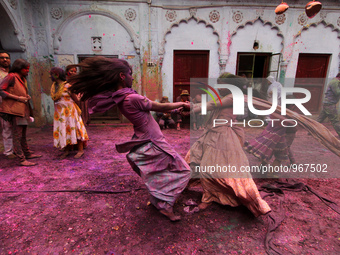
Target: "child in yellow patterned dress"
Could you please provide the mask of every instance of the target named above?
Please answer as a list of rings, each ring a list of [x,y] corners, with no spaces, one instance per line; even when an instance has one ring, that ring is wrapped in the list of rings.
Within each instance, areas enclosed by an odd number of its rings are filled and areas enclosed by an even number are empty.
[[[83,156],[84,152],[84,142],[88,140],[87,132],[81,117],[81,111],[77,103],[77,97],[67,89],[72,85],[66,82],[66,76],[64,70],[54,66],[50,71],[50,77],[53,82],[51,89],[51,96],[54,102],[55,109],[54,116],[53,129],[54,147],[64,149],[64,153],[60,157],[61,160],[68,156],[71,146],[77,144],[78,148],[78,152],[73,158],[79,158]]]

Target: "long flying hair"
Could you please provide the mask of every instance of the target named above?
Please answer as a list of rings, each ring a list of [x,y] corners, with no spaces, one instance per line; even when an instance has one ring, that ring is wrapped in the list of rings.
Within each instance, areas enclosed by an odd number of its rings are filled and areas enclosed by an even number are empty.
[[[69,78],[69,83],[71,84],[70,91],[77,94],[82,93],[83,94],[82,99],[84,101],[94,96],[103,92],[110,91],[115,91],[118,89],[118,85],[121,83],[120,72],[126,74],[130,72],[131,68],[127,61],[119,59],[114,58],[96,57],[86,59],[77,65],[72,65],[72,67],[80,67],[80,72],[77,74]]]
[[[27,60],[21,59],[16,59],[13,64],[10,70],[9,69],[9,73],[20,73],[21,70],[26,68],[30,66],[29,62],[25,61]]]
[[[53,74],[57,74],[60,80],[65,81],[66,81],[66,76],[65,72],[62,68],[56,67],[52,67],[50,71],[51,76]]]

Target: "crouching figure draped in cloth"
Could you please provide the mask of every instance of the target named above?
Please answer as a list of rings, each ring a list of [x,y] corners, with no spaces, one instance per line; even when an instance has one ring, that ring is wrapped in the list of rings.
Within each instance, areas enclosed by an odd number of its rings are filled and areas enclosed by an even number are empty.
[[[90,113],[97,112],[103,112],[116,105],[124,116],[134,125],[134,134],[131,141],[116,145],[117,151],[121,153],[128,152],[127,158],[134,171],[142,178],[151,196],[151,203],[163,214],[173,221],[179,220],[180,216],[173,214],[173,206],[176,200],[187,184],[190,178],[190,167],[166,141],[162,133],[158,124],[151,115],[150,111],[163,112],[178,111],[184,108],[190,110],[190,104],[182,102],[174,103],[160,103],[152,101],[145,97],[138,94],[131,88],[133,80],[132,75],[132,68],[125,60],[117,59],[109,59],[102,57],[93,57],[85,60],[77,66],[81,66],[81,73],[71,77],[69,82],[72,84],[71,91],[77,93],[83,93],[82,100],[86,100],[90,97],[89,105]]]
[[[213,101],[207,103],[207,111],[212,110],[203,134],[192,146],[190,151],[190,165],[194,174],[197,165],[201,169],[207,166],[230,166],[238,172],[236,173],[225,171],[221,172],[217,171],[210,172],[200,170],[199,175],[204,192],[203,191],[202,203],[198,206],[202,210],[209,206],[213,202],[234,207],[241,205],[245,205],[256,217],[267,213],[271,211],[269,205],[262,199],[250,173],[248,172],[240,172],[239,170],[249,165],[248,159],[245,153],[242,149],[245,137],[243,128],[239,126],[233,126],[226,124],[214,126],[212,122],[216,119],[220,119],[227,120],[229,124],[232,121],[237,122],[236,117],[233,113],[233,97],[228,89],[219,89],[220,94],[223,96],[222,100],[222,105],[219,104],[215,105]],[[244,78],[225,73],[218,78],[218,83],[229,83],[230,81],[244,91]],[[197,104],[193,111],[197,112],[201,111],[201,105]],[[225,82],[224,78],[230,78]]]
[[[207,110],[212,112],[206,124],[205,131],[202,135],[192,146],[186,157],[186,161],[189,162],[192,169],[192,173],[195,174],[195,168],[200,170],[198,177],[201,178],[201,183],[204,191],[201,204],[199,206],[200,209],[205,209],[213,202],[217,202],[224,205],[237,206],[243,204],[256,216],[267,213],[271,210],[267,203],[262,199],[259,193],[250,173],[240,171],[236,173],[225,171],[221,172],[217,171],[206,171],[205,166],[230,166],[237,170],[249,166],[248,160],[242,148],[244,141],[244,132],[241,127],[228,124],[218,125],[213,124],[215,119],[227,120],[228,123],[237,122],[236,118],[233,114],[233,96],[228,89],[218,89],[222,97],[222,104],[218,103],[215,105],[213,100],[207,103]],[[281,107],[278,105],[276,111],[271,115],[276,119],[284,119],[288,118],[296,120],[300,126],[310,132],[313,137],[335,154],[340,157],[340,141],[333,136],[329,130],[319,123],[307,117],[290,110],[286,108],[286,116],[281,116]],[[227,73],[223,73],[217,83],[232,84],[240,88],[246,94],[243,78]],[[272,103],[258,98],[252,98],[253,105],[259,110],[270,109]],[[196,104],[193,110],[195,112],[201,112],[201,104]],[[243,100],[247,101],[246,95]]]

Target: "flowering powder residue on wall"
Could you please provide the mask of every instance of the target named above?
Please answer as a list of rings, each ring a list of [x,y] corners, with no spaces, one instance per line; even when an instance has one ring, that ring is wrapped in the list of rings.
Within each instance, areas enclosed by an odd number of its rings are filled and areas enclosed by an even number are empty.
[[[149,98],[151,100],[159,100],[162,96],[162,81],[159,69],[159,64],[158,62],[154,62],[152,66],[148,66],[148,54],[146,53],[145,52],[143,60],[142,75],[142,94]]]

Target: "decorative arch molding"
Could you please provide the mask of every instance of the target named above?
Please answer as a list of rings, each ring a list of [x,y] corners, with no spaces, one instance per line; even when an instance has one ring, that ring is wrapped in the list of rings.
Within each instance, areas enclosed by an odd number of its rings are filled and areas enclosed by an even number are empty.
[[[15,16],[7,5],[5,1],[0,1],[1,6],[3,7],[10,20],[11,21],[14,28],[13,34],[17,37],[18,41],[18,46],[22,52],[25,52],[26,50],[26,43],[24,34],[21,28],[22,28],[22,26],[18,24],[21,22],[17,21],[17,20]]]
[[[233,33],[232,33],[230,38],[231,38],[236,35],[238,30],[245,27],[247,25],[254,25],[254,23],[258,21],[258,20],[262,22],[263,26],[268,25],[272,26],[271,27],[271,29],[275,29],[279,32],[277,32],[277,36],[281,37],[282,39],[281,45],[283,46],[281,52],[282,53],[284,49],[284,41],[285,39],[283,33],[281,32],[279,27],[274,24],[270,21],[264,20],[260,16],[253,20],[249,20],[238,26],[237,27]]]
[[[217,41],[218,45],[218,52],[219,56],[221,52],[220,41],[220,36],[218,32],[214,27],[213,24],[210,23],[202,19],[200,19],[195,16],[192,16],[187,18],[179,20],[178,22],[173,23],[170,27],[164,34],[163,39],[159,48],[159,54],[162,61],[163,56],[165,52],[166,36],[169,34],[171,34],[172,30],[174,27],[178,27],[182,22],[187,24],[191,19],[195,20],[197,24],[202,23],[204,23],[207,28],[209,27],[213,29],[213,34],[217,35],[218,39]]]
[[[332,32],[337,32],[338,34],[337,38],[339,38],[340,40],[340,29],[336,27],[336,26],[331,23],[327,23],[325,20],[321,20],[321,21],[309,24],[305,26],[293,37],[293,41],[297,41],[295,40],[301,35],[303,31],[307,31],[310,27],[316,27],[321,24],[322,24],[326,27],[324,28],[330,27],[332,30]],[[339,65],[338,69],[340,70],[340,51],[338,56],[339,60]]]
[[[140,54],[140,41],[139,37],[134,31],[131,26],[126,23],[125,22],[121,17],[111,12],[106,11],[102,10],[88,10],[79,12],[72,14],[68,17],[60,24],[56,30],[56,32],[52,34],[54,52],[57,53],[59,49],[60,45],[60,41],[62,41],[62,34],[67,26],[73,21],[78,18],[83,16],[92,15],[99,15],[107,17],[116,21],[121,25],[123,26],[130,36],[137,54]]]
[[[325,20],[321,20],[321,21],[309,24],[305,26],[293,37],[294,41],[300,36],[302,32],[307,30],[311,27],[316,27],[321,24],[322,24],[326,27],[324,28],[330,27],[332,30],[332,32],[337,32],[338,34],[338,38],[340,38],[340,29],[336,27],[336,26],[331,23],[327,23]]]

